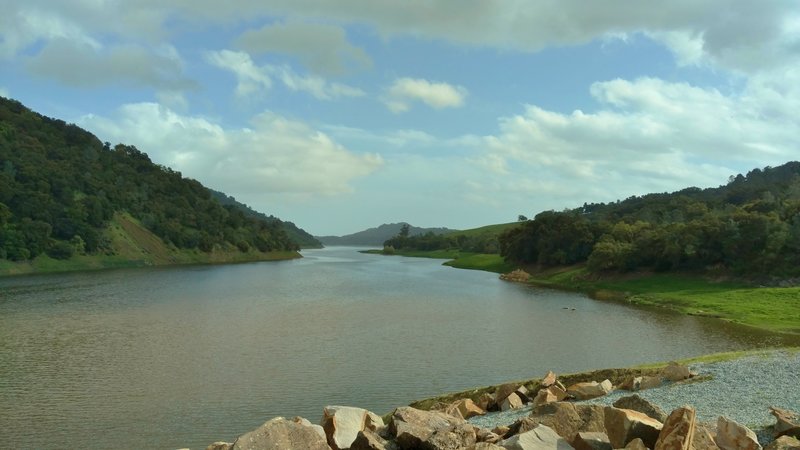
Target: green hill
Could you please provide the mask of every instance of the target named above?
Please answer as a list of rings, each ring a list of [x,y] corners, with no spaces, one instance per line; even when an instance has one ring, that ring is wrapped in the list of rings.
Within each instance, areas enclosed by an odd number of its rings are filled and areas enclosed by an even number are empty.
[[[296,226],[293,222],[283,221],[271,215],[267,216],[266,214],[254,210],[247,205],[238,201],[233,197],[225,194],[221,192],[209,189],[213,197],[217,199],[222,205],[233,205],[245,213],[245,215],[271,223],[274,222],[280,225],[282,229],[286,232],[290,239],[297,243],[302,248],[322,248],[323,244],[313,236],[304,230]]]
[[[317,238],[325,245],[339,245],[344,246],[348,245],[359,246],[382,246],[385,241],[398,234],[405,223],[401,223],[383,224],[377,227],[342,236],[318,236]],[[409,233],[411,236],[432,233],[438,235],[457,231],[445,228],[422,228],[409,225]]]
[[[183,177],[179,172],[153,163],[148,156],[132,146],[119,144],[114,147],[75,125],[37,114],[16,101],[0,97],[0,273],[107,266],[253,260],[295,256],[299,245],[289,237],[282,222],[256,217],[233,205],[221,205],[200,182]]]

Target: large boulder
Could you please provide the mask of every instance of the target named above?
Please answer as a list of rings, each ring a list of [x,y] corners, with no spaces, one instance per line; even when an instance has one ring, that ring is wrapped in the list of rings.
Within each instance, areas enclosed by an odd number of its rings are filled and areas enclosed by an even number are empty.
[[[606,433],[602,432],[578,432],[571,443],[576,450],[613,450],[609,439]]]
[[[684,407],[673,410],[664,423],[654,448],[654,450],[692,450],[695,431],[695,422],[696,414],[694,409],[685,405]]]
[[[687,379],[691,377],[692,375],[688,367],[684,365],[674,362],[670,362],[669,365],[663,368],[660,373],[660,376],[665,379],[671,381],[679,381]]]
[[[641,438],[636,438],[629,442],[624,448],[624,449],[629,450],[649,450],[648,448],[644,443]]]
[[[467,423],[461,423],[451,427],[435,430],[430,436],[419,448],[426,450],[451,450],[462,449],[473,445],[477,442],[476,433],[474,427]]]
[[[556,374],[552,371],[548,371],[546,375],[542,378],[541,383],[541,385],[545,388],[551,386],[555,384],[557,380],[557,378]]]
[[[334,450],[341,450],[348,449],[357,436],[359,432],[368,429],[375,431],[383,427],[383,422],[380,416],[361,408],[342,406],[326,406],[323,410],[323,416],[321,424],[329,444]]]
[[[475,444],[466,448],[466,450],[505,450],[504,448],[494,443],[484,442],[479,442]]]
[[[501,442],[501,446],[506,449],[511,450],[572,450],[572,447],[560,436],[553,430],[545,425],[540,424],[527,432],[513,436]]]
[[[445,412],[450,415],[463,418],[464,419],[468,419],[475,416],[486,414],[486,411],[478,406],[470,399],[466,398],[457,401],[449,405],[445,408]]]
[[[233,445],[233,450],[287,450],[291,449],[318,450],[331,450],[325,439],[313,428],[282,417],[275,417],[258,428],[237,438]]]
[[[397,448],[395,444],[386,440],[377,433],[368,429],[359,432],[356,438],[350,446],[350,450],[394,450]]]
[[[435,431],[444,429],[448,429],[454,426],[467,423],[464,419],[436,411],[424,411],[409,407],[401,407],[396,409],[392,415],[388,428],[390,437],[394,438],[399,448],[404,449],[411,449],[424,448],[425,443]]]
[[[796,438],[789,436],[782,436],[779,437],[764,448],[764,450],[800,450],[800,441]]]
[[[693,450],[719,450],[719,448],[714,440],[714,437],[709,429],[705,426],[701,424],[697,423],[695,427],[695,432],[693,441],[692,446]]]
[[[761,450],[761,447],[754,432],[748,428],[732,420],[725,417],[719,417],[717,423],[717,432],[715,441],[721,450]]]
[[[515,409],[520,408],[524,405],[523,401],[520,397],[516,392],[512,392],[512,393],[508,395],[505,399],[500,402],[500,411],[506,411],[510,409]]]
[[[494,400],[497,405],[500,405],[509,395],[513,393],[519,388],[519,384],[513,383],[507,383],[502,385],[498,386],[494,393]]]
[[[627,396],[617,399],[613,404],[614,407],[622,409],[627,409],[637,411],[645,414],[650,417],[663,423],[668,417],[666,413],[658,406],[641,397],[637,394]]]
[[[576,383],[567,388],[567,393],[571,396],[578,400],[585,400],[600,397],[608,394],[613,388],[612,383],[607,379],[599,383],[595,381]]]
[[[648,448],[653,448],[659,436],[662,426],[660,422],[642,413],[636,411],[611,407],[605,407],[604,412],[604,424],[611,443],[614,448],[622,448],[631,441],[636,438],[640,438]]]
[[[770,407],[770,413],[775,417],[777,422],[774,428],[774,432],[775,436],[780,436],[792,429],[800,427],[800,415],[792,411],[775,407]]]
[[[232,443],[222,442],[223,441],[219,441],[213,443],[208,446],[207,446],[205,450],[228,450],[232,449],[233,445]]]
[[[553,411],[547,414],[535,414],[519,420],[513,424],[505,435],[508,439],[512,435],[524,433],[533,429],[540,424],[550,427],[559,435],[571,443],[578,432],[605,432],[604,419],[604,407],[600,405],[578,404],[570,402],[558,402],[548,405]]]

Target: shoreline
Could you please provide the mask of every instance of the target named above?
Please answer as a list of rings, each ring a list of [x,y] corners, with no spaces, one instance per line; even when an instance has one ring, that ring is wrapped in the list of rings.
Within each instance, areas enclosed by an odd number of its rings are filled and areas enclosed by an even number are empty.
[[[31,261],[15,262],[4,260],[0,261],[0,278],[19,276],[29,276],[77,272],[87,272],[120,269],[131,269],[151,267],[173,267],[203,265],[217,265],[240,264],[270,261],[287,261],[304,257],[297,251],[277,251],[264,253],[258,252],[240,253],[236,254],[224,252],[206,254],[198,252],[183,252],[172,255],[172,261],[165,261],[157,259],[128,259],[113,255],[102,255],[80,256],[74,257],[68,260],[56,260],[42,255]]]

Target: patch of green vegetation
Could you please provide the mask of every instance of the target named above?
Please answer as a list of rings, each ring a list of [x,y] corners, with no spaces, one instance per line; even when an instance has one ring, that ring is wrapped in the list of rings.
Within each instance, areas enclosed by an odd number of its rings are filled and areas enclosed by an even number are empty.
[[[506,262],[497,254],[491,254],[468,252],[464,252],[457,249],[441,250],[431,250],[427,251],[419,250],[394,250],[388,253],[384,250],[371,249],[362,251],[360,253],[404,256],[407,257],[417,257],[449,260],[442,264],[460,269],[481,270],[498,273],[505,273],[513,270],[516,267]]]
[[[800,287],[783,288],[771,287],[754,287],[740,282],[724,281],[713,281],[698,275],[668,273],[660,274],[647,273],[634,275],[597,277],[590,275],[585,268],[579,267],[534,274],[532,283],[546,287],[583,291],[601,299],[624,300],[632,304],[656,306],[672,309],[686,314],[719,318],[728,321],[776,332],[800,334]]]
[[[520,226],[520,222],[509,222],[511,223],[495,224],[489,225],[471,229],[451,232],[447,235],[461,235],[469,237],[474,237],[478,236],[491,235],[497,236],[509,229]]]

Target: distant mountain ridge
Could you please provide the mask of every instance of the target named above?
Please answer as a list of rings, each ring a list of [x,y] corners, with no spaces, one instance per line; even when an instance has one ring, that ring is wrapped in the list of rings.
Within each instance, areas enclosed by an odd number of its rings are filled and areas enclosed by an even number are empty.
[[[361,245],[366,246],[382,246],[385,241],[397,235],[406,222],[398,222],[400,223],[383,224],[377,227],[342,236],[315,236],[318,240],[327,246]],[[425,228],[417,227],[409,224],[409,236],[425,234],[429,232],[436,234],[444,234],[459,231],[443,227],[433,228]]]

